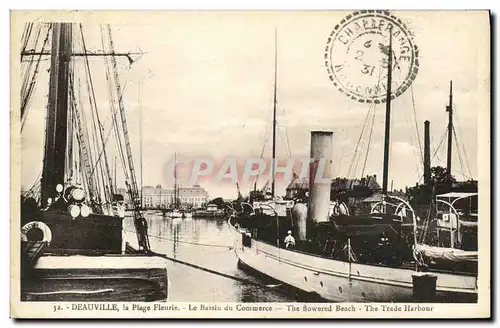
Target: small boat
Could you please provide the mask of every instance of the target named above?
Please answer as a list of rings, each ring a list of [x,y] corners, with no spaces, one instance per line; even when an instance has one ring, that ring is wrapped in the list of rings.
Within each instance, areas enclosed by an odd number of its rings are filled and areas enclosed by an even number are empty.
[[[478,217],[477,213],[478,205],[478,194],[475,192],[465,192],[455,191],[442,194],[436,196],[436,203],[432,207],[430,220],[426,220],[421,233],[420,239],[415,246],[415,253],[421,264],[430,267],[459,267],[466,270],[477,273],[478,265],[478,246],[477,231]]]
[[[175,209],[173,209],[173,210],[167,213],[167,216],[171,218],[182,218],[183,216],[183,215],[179,210]]]
[[[204,218],[220,218],[224,216],[224,211],[218,208],[218,206],[214,204],[208,204],[205,209],[199,209],[194,211],[193,216],[193,217]]]

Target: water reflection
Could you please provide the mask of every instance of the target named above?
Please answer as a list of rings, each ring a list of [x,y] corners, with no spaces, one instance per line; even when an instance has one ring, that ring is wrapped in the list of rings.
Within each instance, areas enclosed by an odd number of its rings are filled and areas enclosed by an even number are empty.
[[[164,254],[170,257],[231,275],[262,283],[268,283],[248,274],[237,267],[237,259],[233,250],[228,246],[232,246],[230,231],[225,219],[205,219],[201,218],[175,219],[164,217],[160,214],[148,213],[146,217],[148,223],[151,247],[153,251]],[[169,278],[171,283],[169,301],[213,302],[274,302],[295,301],[294,297],[286,294],[280,289],[261,288],[199,270],[177,263],[168,261]],[[127,218],[124,225],[126,230],[125,236],[132,245],[137,244],[135,234],[126,231],[133,230],[133,223],[131,218]]]

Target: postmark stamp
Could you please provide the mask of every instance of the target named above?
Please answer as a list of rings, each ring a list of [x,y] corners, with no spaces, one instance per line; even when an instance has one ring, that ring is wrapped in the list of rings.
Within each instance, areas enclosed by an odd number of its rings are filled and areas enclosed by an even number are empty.
[[[387,11],[377,10],[361,10],[348,15],[337,24],[329,35],[324,58],[329,78],[337,89],[352,99],[364,103],[382,103],[386,101],[389,47],[390,34],[392,34],[392,85],[391,100],[403,94],[415,79],[419,68],[418,50],[411,32],[402,21]]]

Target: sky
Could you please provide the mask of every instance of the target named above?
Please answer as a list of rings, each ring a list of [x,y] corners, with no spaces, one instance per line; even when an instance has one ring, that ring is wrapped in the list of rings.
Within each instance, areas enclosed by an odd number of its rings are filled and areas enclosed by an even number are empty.
[[[348,172],[369,106],[352,100],[338,90],[329,79],[324,63],[326,40],[334,28],[350,11],[272,12],[146,12],[114,14],[104,13],[75,13],[57,18],[83,22],[88,49],[100,49],[99,23],[111,23],[116,51],[145,52],[132,66],[120,60],[120,72],[136,168],[140,170],[139,112],[142,107],[143,185],[173,185],[167,174],[167,163],[172,160],[174,153],[187,160],[203,157],[222,163],[229,158],[236,158],[240,170],[246,158],[259,158],[267,135],[263,158],[270,158],[274,78],[275,29],[277,33],[277,118],[278,124],[277,159],[308,157],[311,130],[333,131],[333,175],[342,177],[375,174],[381,184],[383,157],[385,104],[375,106],[374,124],[366,166],[362,170],[367,144],[359,151],[362,155],[356,172]],[[416,128],[423,139],[423,121],[431,121],[431,153],[437,152],[431,165],[446,165],[445,143],[436,151],[446,128],[449,81],[453,80],[455,114],[458,120],[457,133],[461,150],[462,165],[455,149],[453,159],[454,174],[457,179],[478,178],[478,118],[489,112],[489,25],[487,12],[462,11],[394,11],[394,15],[401,19],[414,35],[414,41],[419,49],[419,71],[412,87],[392,102],[390,174],[389,179],[398,190],[421,181],[422,167]],[[48,73],[40,72],[37,90],[21,139],[22,159],[21,176],[23,188],[31,186],[41,170],[45,108],[47,100]],[[98,58],[91,60],[99,107],[108,112],[104,73]],[[229,181],[221,184],[205,179],[198,182],[214,197],[236,198],[236,186]],[[42,21],[54,19],[41,13],[36,16],[23,16],[13,24],[29,17]],[[286,184],[278,178],[277,193],[283,196]],[[240,186],[243,193],[247,193],[252,183],[242,182]],[[269,177],[261,176],[258,183],[261,187]],[[180,166],[181,174],[185,174],[189,168]]]

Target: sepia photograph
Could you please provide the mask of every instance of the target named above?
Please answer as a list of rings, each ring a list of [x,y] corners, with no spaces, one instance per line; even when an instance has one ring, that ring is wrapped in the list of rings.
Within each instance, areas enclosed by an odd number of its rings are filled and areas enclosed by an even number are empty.
[[[11,317],[247,318],[430,317],[486,318],[490,316],[490,215],[490,65],[490,11],[317,10],[300,11],[11,11]]]

